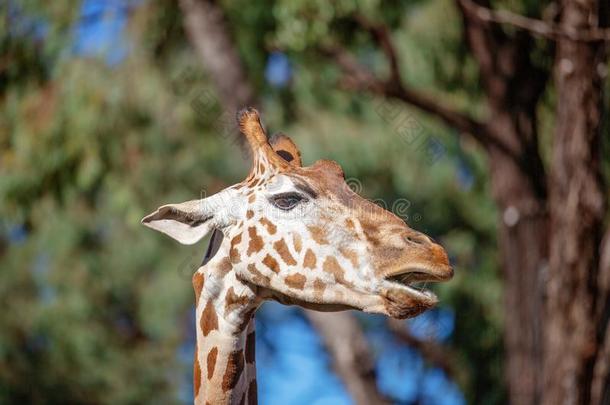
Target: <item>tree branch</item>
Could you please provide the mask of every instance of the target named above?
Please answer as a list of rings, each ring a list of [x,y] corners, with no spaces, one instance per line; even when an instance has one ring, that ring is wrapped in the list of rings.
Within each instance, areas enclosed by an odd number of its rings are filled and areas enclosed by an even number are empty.
[[[484,88],[490,113],[495,118],[486,124],[502,153],[510,156],[529,178],[538,195],[544,196],[546,187],[544,168],[538,150],[536,124],[536,106],[546,84],[549,74],[535,65],[531,59],[532,37],[523,32],[510,38],[497,26],[478,19],[471,16],[459,0],[457,4],[462,15],[465,39],[471,52],[479,67],[480,78]],[[516,117],[520,114],[533,118],[530,120],[516,120],[510,117],[513,113]],[[480,0],[483,5],[489,4],[487,0]]]
[[[484,124],[439,102],[435,101],[429,96],[410,88],[403,86],[401,82],[394,80],[385,81],[377,78],[369,71],[361,65],[345,50],[337,45],[326,49],[326,54],[333,58],[346,75],[343,78],[343,85],[349,89],[363,91],[368,91],[386,97],[398,99],[436,116],[442,120],[451,127],[461,132],[469,133],[484,145],[488,142],[484,135],[486,131]]]
[[[388,326],[391,332],[402,342],[418,351],[422,356],[422,357],[433,365],[443,370],[447,376],[454,379],[456,375],[453,365],[455,355],[447,350],[448,349],[435,342],[427,340],[421,340],[414,336],[404,327],[402,322],[391,318],[388,322]]]
[[[500,24],[508,24],[542,37],[554,40],[565,38],[573,41],[584,42],[610,41],[610,29],[598,28],[592,28],[584,30],[572,30],[561,27],[557,25],[504,10],[493,10],[487,7],[477,4],[471,0],[458,0],[466,12],[471,16],[485,22],[490,22]]]
[[[373,38],[379,45],[386,56],[390,67],[390,81],[395,82],[402,82],[397,53],[387,26],[378,24],[374,24],[372,23],[361,15],[356,15],[354,18],[356,22],[370,33]]]
[[[241,61],[226,23],[223,11],[214,0],[180,0],[180,6],[183,13],[185,30],[201,61],[211,77],[216,87],[222,105],[230,118],[234,117],[237,110],[248,105],[255,105],[256,96],[247,78],[247,74]]]
[[[344,72],[342,83],[347,89],[371,92],[378,95],[399,100],[411,105],[440,119],[449,126],[463,133],[467,133],[481,145],[486,148],[493,146],[515,158],[514,152],[489,133],[487,125],[432,98],[422,92],[403,85],[399,77],[385,81],[378,78],[360,64],[344,49],[337,45],[324,48],[323,52],[328,56],[334,59],[337,64]],[[388,53],[395,54],[394,50]]]
[[[367,341],[355,317],[346,312],[325,313],[307,310],[303,311],[311,323],[319,333],[328,352],[332,359],[332,365],[335,372],[343,381],[354,402],[359,405],[374,404],[390,404],[389,400],[382,395],[377,389],[373,358]]]
[[[361,27],[370,33],[373,39],[378,45],[386,56],[390,69],[390,77],[383,81],[376,78],[360,65],[343,49],[337,46],[335,52],[339,65],[351,73],[356,74],[353,78],[365,79],[365,87],[369,84],[369,90],[373,90],[382,95],[398,99],[437,116],[450,126],[462,132],[467,132],[485,146],[487,141],[484,136],[485,128],[484,124],[435,100],[424,94],[404,85],[400,71],[397,51],[387,26],[383,24],[375,24],[362,15],[357,14],[353,18]]]

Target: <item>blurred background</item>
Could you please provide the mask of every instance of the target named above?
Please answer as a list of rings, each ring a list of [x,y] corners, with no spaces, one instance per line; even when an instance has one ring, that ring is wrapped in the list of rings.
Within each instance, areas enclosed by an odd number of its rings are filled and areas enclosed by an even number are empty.
[[[300,146],[305,165],[322,158],[338,160],[352,189],[400,215],[410,226],[435,238],[447,249],[456,271],[453,281],[432,287],[440,298],[440,306],[406,322],[353,312],[327,318],[268,302],[256,313],[259,402],[263,404],[339,404],[362,403],[431,404],[610,404],[610,238],[604,236],[608,221],[609,103],[607,55],[609,7],[604,0],[561,1],[505,0],[338,0],[334,1],[156,0],[2,0],[0,12],[0,404],[183,404],[192,403],[192,362],[194,346],[194,297],[190,278],[204,256],[205,244],[187,247],[142,228],[139,220],[161,204],[188,200],[218,191],[245,178],[250,164],[236,139],[235,110],[247,104],[260,108],[269,133],[284,131]],[[337,355],[348,347],[348,358]]]

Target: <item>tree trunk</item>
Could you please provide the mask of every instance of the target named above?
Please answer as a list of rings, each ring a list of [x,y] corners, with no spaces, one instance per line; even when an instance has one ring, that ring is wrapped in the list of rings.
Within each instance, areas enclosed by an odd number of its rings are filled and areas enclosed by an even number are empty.
[[[547,292],[543,405],[568,404],[601,404],[608,401],[608,386],[602,388],[603,382],[593,393],[594,372],[598,380],[608,382],[607,355],[602,352],[608,325],[608,295],[600,283],[600,252],[606,203],[600,168],[600,150],[601,96],[602,82],[599,69],[604,57],[603,43],[571,41],[562,38],[559,42],[555,74],[558,93],[557,123],[553,147],[550,187],[550,209],[551,217],[549,278]],[[597,0],[565,0],[563,4],[562,29],[581,30],[598,25],[600,5]],[[601,363],[606,363],[605,375],[599,375]]]
[[[532,185],[530,174],[517,165],[515,160],[492,148],[489,152],[492,190],[499,209],[498,238],[501,265],[504,279],[504,342],[506,353],[505,374],[510,402],[514,404],[538,404],[541,396],[542,337],[543,285],[543,274],[548,262],[548,217],[545,207],[545,198]],[[523,134],[515,133],[511,120],[492,119],[493,131],[499,133],[503,137],[521,138]],[[537,176],[544,178],[542,170]],[[531,158],[538,159],[537,154]],[[532,124],[534,119],[530,117]]]
[[[610,226],[606,231],[602,245],[602,253],[600,262],[599,285],[600,290],[601,326],[597,329],[601,332],[602,336],[599,340],[601,344],[593,372],[592,391],[592,403],[606,405],[610,404]]]
[[[536,67],[529,56],[534,42],[525,32],[509,37],[496,25],[483,22],[468,13],[462,2],[458,2],[464,18],[464,32],[473,56],[479,64],[481,82],[486,94],[490,113],[487,123],[487,131],[507,150],[501,150],[493,143],[486,145],[493,197],[499,209],[498,240],[504,279],[504,344],[506,352],[505,375],[510,403],[518,405],[537,405],[541,399],[542,337],[542,323],[544,283],[544,270],[548,264],[548,224],[546,176],[538,148],[536,107],[547,83],[548,73]],[[474,0],[487,8],[489,0]]]

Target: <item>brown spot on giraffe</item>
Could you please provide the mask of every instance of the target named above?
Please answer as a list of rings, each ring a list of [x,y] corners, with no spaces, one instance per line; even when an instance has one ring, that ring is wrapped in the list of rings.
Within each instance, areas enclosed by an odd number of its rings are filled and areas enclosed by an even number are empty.
[[[274,234],[277,232],[277,227],[270,221],[267,218],[263,217],[258,221],[267,229],[267,230],[269,234],[273,235]]]
[[[368,242],[369,242],[374,246],[380,246],[380,241],[379,237],[380,233],[379,227],[374,223],[370,221],[361,221],[361,225],[365,236]]]
[[[246,339],[245,350],[245,358],[246,364],[254,364],[255,362],[255,331],[251,331],[253,332],[249,333]]]
[[[254,282],[260,284],[264,285],[268,285],[270,281],[269,277],[261,273],[254,264],[249,264],[247,268],[253,275],[254,277]]]
[[[229,354],[227,361],[227,365],[223,376],[222,385],[221,383],[223,392],[226,392],[234,388],[239,380],[242,371],[244,366],[244,356],[243,351],[239,350],[235,350]]]
[[[293,238],[294,248],[297,253],[300,253],[302,248],[302,241],[301,237],[298,233],[294,233],[296,234],[293,234]]]
[[[271,257],[268,253],[262,261],[263,263],[275,273],[279,273],[279,265],[277,261],[272,257]]]
[[[247,219],[251,219],[254,215],[254,212],[251,210],[247,210],[246,215]]]
[[[348,230],[353,230],[355,229],[355,225],[352,219],[348,218],[345,220],[345,224]]]
[[[313,283],[314,292],[314,296],[317,301],[321,300],[326,287],[326,285],[321,279],[317,278],[316,278]]]
[[[202,330],[203,336],[207,336],[211,331],[218,329],[218,320],[216,312],[211,301],[208,301],[203,311],[200,321],[200,326]]]
[[[343,256],[349,260],[354,268],[358,268],[359,264],[358,261],[358,257],[357,253],[353,250],[352,250],[345,248],[339,248],[340,252]]]
[[[283,261],[288,265],[296,265],[297,263],[296,261],[291,254],[287,245],[284,240],[285,239],[280,239],[273,244],[273,246],[276,251],[280,256]]]
[[[306,252],[303,263],[303,267],[306,268],[314,269],[316,266],[316,257],[312,250],[308,249]]]
[[[201,272],[197,272],[193,274],[192,281],[193,287],[195,292],[196,304],[198,304],[201,293],[203,288],[204,282],[204,276]]]
[[[256,198],[255,194],[251,193],[248,198],[248,202],[251,204],[254,203],[254,202]]]
[[[239,307],[243,306],[247,304],[249,300],[247,296],[240,296],[236,294],[232,285],[228,290],[226,294],[225,301],[225,312],[230,312],[235,309]]]
[[[306,281],[306,277],[303,275],[299,273],[295,273],[290,275],[285,278],[285,282],[289,287],[301,290],[303,289]]]
[[[213,347],[209,352],[207,356],[207,379],[210,380],[213,378],[218,353],[218,349],[217,347]]]
[[[249,385],[248,390],[248,405],[257,405],[257,387],[256,380],[252,380]]]
[[[326,237],[326,234],[322,227],[316,226],[307,226],[308,229],[311,234],[312,238],[317,244],[322,245],[328,245],[329,243]]]
[[[248,233],[250,238],[247,253],[247,255],[252,255],[252,254],[260,251],[263,247],[263,239],[259,236],[255,227],[249,227],[248,229]]]
[[[231,240],[231,242],[229,254],[230,259],[233,264],[239,263],[241,260],[240,254],[237,248],[237,244],[241,243],[242,235],[241,233],[237,235]]]
[[[195,352],[194,357],[194,368],[193,372],[194,386],[194,395],[196,398],[198,394],[201,386],[201,370],[198,358],[198,345],[196,344]]]
[[[340,266],[335,257],[329,255],[324,262],[323,266],[323,270],[330,273],[334,275],[336,281],[343,285],[348,286],[353,286],[353,284],[345,279],[345,273],[344,269]]]
[[[219,274],[222,278],[223,277],[231,271],[233,267],[230,259],[225,257],[220,263],[219,266]]]

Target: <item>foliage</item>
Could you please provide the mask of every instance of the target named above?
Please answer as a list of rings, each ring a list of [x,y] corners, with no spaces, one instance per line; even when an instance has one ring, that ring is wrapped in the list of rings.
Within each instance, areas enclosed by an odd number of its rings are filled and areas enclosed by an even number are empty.
[[[239,174],[241,167],[221,158],[233,154],[229,144],[201,126],[194,109],[172,88],[171,61],[184,50],[177,47],[168,57],[167,66],[156,62],[154,33],[148,33],[150,39],[119,66],[110,67],[101,59],[70,55],[70,34],[41,40],[31,35],[8,32],[1,35],[16,65],[31,66],[31,60],[44,60],[44,72],[18,68],[7,71],[8,80],[2,96],[0,203],[3,233],[1,299],[5,312],[0,321],[0,402],[46,403],[176,403],[181,374],[167,371],[182,369],[175,355],[184,335],[186,309],[191,306],[190,266],[199,259],[200,251],[177,250],[169,240],[142,237],[140,217],[162,202],[192,199],[193,193],[214,191]],[[58,20],[46,18],[51,7],[41,4],[25,15],[53,30]],[[151,21],[166,14],[166,8],[152,4],[142,9],[140,18]],[[62,12],[68,17],[72,8],[66,5]],[[192,81],[190,85],[201,86],[201,82]]]

